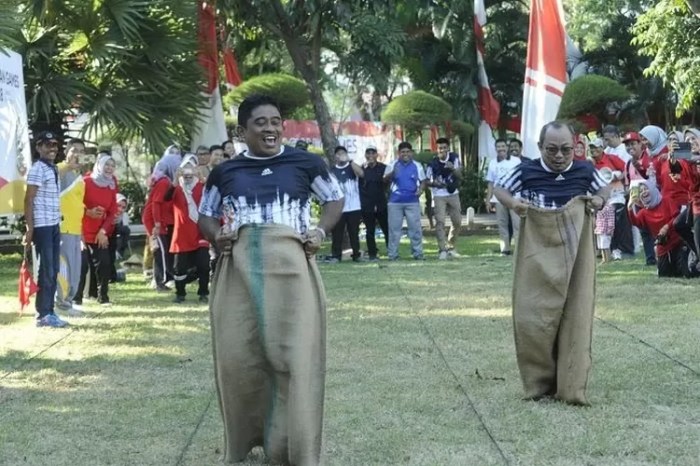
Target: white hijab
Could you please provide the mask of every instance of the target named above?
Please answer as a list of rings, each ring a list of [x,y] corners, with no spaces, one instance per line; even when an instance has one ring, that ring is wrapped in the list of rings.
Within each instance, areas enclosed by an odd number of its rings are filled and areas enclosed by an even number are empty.
[[[188,209],[188,216],[194,223],[198,223],[198,207],[193,197],[193,191],[199,180],[197,176],[197,170],[198,162],[196,156],[192,154],[185,154],[182,164],[180,166],[181,169],[187,168],[192,169],[194,177],[192,181],[186,182],[183,176],[180,176],[178,180],[187,201]]]

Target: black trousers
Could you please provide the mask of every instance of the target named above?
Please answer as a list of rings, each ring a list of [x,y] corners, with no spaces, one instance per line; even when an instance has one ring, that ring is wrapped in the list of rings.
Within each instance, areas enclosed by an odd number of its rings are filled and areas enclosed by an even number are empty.
[[[172,225],[168,225],[168,234],[164,235],[159,235],[160,243],[159,241],[160,247],[153,251],[153,260],[154,278],[158,287],[164,286],[168,281],[172,280],[174,269],[173,262],[174,264],[173,254],[169,253],[172,237]]]
[[[700,217],[696,217],[692,215],[691,206],[682,212],[674,221],[674,227],[689,248],[694,251],[697,258],[700,248]]]
[[[374,259],[377,255],[377,249],[375,237],[377,222],[384,235],[385,245],[388,246],[388,214],[386,209],[379,211],[362,211],[362,218],[366,228],[366,240],[369,256]]]
[[[336,225],[332,231],[332,243],[331,250],[332,256],[340,260],[342,257],[342,245],[345,229],[347,228],[350,243],[353,253],[351,258],[355,259],[360,257],[359,235],[359,226],[362,219],[361,212],[358,210],[350,212],[344,212]]]
[[[174,276],[177,296],[186,296],[186,285],[198,279],[199,288],[197,294],[200,296],[209,296],[209,285],[210,261],[209,248],[203,247],[193,251],[174,254]]]
[[[101,248],[95,243],[91,244],[86,244],[83,253],[81,272],[81,277],[75,299],[75,303],[82,304],[87,275],[89,270],[94,271],[95,279],[90,281],[90,287],[89,294],[95,287],[95,294],[100,303],[109,302],[109,282],[111,277],[112,267],[111,256],[109,248]]]
[[[657,268],[659,277],[681,277],[690,278],[698,275],[697,271],[691,271],[688,266],[688,257],[690,249],[685,245],[679,245],[669,253],[657,258]]]
[[[646,263],[648,265],[654,265],[657,263],[655,251],[654,239],[648,231],[648,230],[644,228],[640,228],[640,233],[642,240]]]
[[[611,250],[617,249],[626,254],[634,255],[634,244],[631,225],[629,219],[626,204],[613,204],[615,211],[615,226],[613,235],[611,241]]]

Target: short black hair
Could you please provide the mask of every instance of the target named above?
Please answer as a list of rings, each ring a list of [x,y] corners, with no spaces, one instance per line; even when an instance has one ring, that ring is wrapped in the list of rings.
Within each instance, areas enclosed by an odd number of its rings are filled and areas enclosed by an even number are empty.
[[[251,117],[253,111],[258,107],[266,105],[270,105],[274,107],[279,111],[280,108],[275,99],[267,95],[259,94],[251,94],[241,102],[238,108],[238,126],[246,127],[248,119]]]
[[[341,145],[335,147],[334,154],[336,154],[341,151],[345,151],[346,153],[348,152],[346,148],[343,146],[339,146]]]
[[[540,132],[539,140],[539,144],[542,145],[547,131],[551,128],[555,129],[559,129],[564,127],[568,129],[572,136],[573,137],[576,133],[571,125],[564,121],[556,120],[548,123],[543,126]]]
[[[603,128],[602,133],[605,134],[612,134],[616,136],[620,136],[620,132],[618,127],[614,125],[607,125]]]
[[[510,144],[515,143],[521,148],[523,147],[523,145],[522,141],[516,138],[512,138],[510,141]]]
[[[223,147],[220,145],[213,145],[209,147],[209,151],[210,153],[214,151],[215,150],[223,150]]]
[[[84,141],[85,140],[83,140],[79,138],[70,138],[66,143],[66,148],[70,148],[72,146],[76,144],[81,144],[84,146],[86,145]]]
[[[450,144],[449,140],[445,137],[441,137],[436,140],[436,144],[445,144],[449,145]]]
[[[412,150],[413,149],[411,144],[409,142],[405,141],[399,143],[398,148],[399,151],[405,148]]]
[[[499,143],[503,143],[508,144],[507,140],[502,138],[498,138],[497,140],[496,138],[494,145],[498,144]]]

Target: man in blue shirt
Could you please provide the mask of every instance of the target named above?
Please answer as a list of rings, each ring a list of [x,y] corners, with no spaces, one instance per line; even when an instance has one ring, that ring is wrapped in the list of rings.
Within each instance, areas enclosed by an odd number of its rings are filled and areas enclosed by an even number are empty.
[[[592,210],[601,209],[605,204],[611,190],[591,163],[573,160],[574,132],[566,123],[554,121],[542,127],[539,143],[541,158],[519,164],[497,182],[493,192],[501,203],[521,216],[521,224],[515,259],[513,293],[513,318],[517,360],[527,399],[537,400],[552,397],[573,404],[588,405],[586,391],[591,365],[591,342],[595,295],[595,255]]]
[[[406,218],[413,257],[417,260],[423,260],[421,215],[420,211],[419,196],[428,184],[422,165],[413,160],[413,150],[411,144],[405,141],[400,143],[398,147],[399,153],[398,159],[389,164],[386,168],[384,176],[385,181],[391,182],[390,193],[388,205],[388,226],[389,232],[388,255],[389,260],[395,260],[399,258],[398,250],[404,217]]]

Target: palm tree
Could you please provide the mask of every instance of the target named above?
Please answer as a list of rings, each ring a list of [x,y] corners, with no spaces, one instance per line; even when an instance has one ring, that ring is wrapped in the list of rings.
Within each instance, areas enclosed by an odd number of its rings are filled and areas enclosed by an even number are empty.
[[[105,0],[98,2],[79,0],[20,0],[11,8],[18,23],[13,30],[8,24],[9,20],[0,20],[0,45],[14,49],[23,56],[28,116],[32,130],[52,129],[62,135],[65,116],[71,111],[89,115],[84,131],[109,131],[116,140],[143,139],[152,150],[187,137],[203,101],[202,94],[203,74],[197,62],[197,5],[195,0]]]

